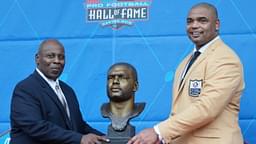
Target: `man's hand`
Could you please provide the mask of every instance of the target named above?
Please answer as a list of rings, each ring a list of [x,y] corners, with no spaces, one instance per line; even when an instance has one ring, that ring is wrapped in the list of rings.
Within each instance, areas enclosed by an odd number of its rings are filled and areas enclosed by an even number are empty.
[[[107,137],[101,136],[100,136],[90,133],[91,134],[83,135],[81,140],[81,144],[101,144],[102,141],[109,142],[109,139],[105,138]]]
[[[159,139],[157,134],[156,133],[153,128],[150,128],[146,129],[142,131],[141,132],[130,139],[127,144],[159,144],[162,142]]]

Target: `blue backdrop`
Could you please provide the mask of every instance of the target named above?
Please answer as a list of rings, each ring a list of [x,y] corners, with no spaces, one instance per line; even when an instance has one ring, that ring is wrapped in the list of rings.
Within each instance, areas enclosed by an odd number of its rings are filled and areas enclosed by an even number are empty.
[[[113,30],[108,27],[103,27],[98,23],[90,23],[86,22],[85,1],[80,0],[0,0],[0,7],[0,118],[0,132],[9,128],[10,101],[13,89],[16,83],[24,78],[34,71],[35,66],[34,55],[42,39],[49,38],[57,38],[63,43],[66,49],[66,66],[61,78],[73,87],[78,97],[81,110],[85,119],[96,128],[105,132],[110,121],[101,117],[100,110],[101,104],[108,101],[106,94],[106,73],[110,65],[116,62],[124,61],[130,63],[135,66],[138,71],[140,88],[136,94],[136,102],[146,102],[146,108],[140,116],[132,120],[138,131],[147,127],[151,127],[156,123],[167,118],[170,111],[171,97],[171,92],[173,75],[178,64],[192,49],[193,45],[186,36],[185,29],[187,12],[192,5],[199,2],[199,0],[179,1],[181,0],[152,0],[149,17],[147,21],[135,22],[132,26],[124,27],[119,30]],[[256,144],[256,97],[255,99],[256,89],[252,87],[256,80],[255,74],[256,50],[256,22],[255,15],[256,11],[255,6],[256,2],[252,0],[205,0],[215,5],[218,9],[221,22],[221,27],[220,34],[224,41],[235,50],[240,57],[244,65],[244,71],[246,84],[246,88],[241,99],[241,110],[239,119],[244,138],[251,144]],[[0,138],[0,143],[4,143],[5,138]]]

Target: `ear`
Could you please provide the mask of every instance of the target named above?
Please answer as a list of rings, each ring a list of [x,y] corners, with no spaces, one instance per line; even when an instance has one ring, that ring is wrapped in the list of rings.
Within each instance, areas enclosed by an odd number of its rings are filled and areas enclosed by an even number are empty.
[[[136,92],[138,90],[139,86],[138,82],[137,80],[134,84],[134,86],[133,91]]]
[[[217,31],[219,31],[220,26],[220,22],[219,19],[217,19],[215,24],[216,30]]]
[[[35,55],[35,62],[38,66],[39,64],[39,56],[37,52]]]

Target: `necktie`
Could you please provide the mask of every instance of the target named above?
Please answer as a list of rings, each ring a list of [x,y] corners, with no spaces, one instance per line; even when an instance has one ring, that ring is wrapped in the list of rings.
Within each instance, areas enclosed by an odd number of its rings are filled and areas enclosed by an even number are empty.
[[[56,84],[55,88],[57,95],[63,106],[69,118],[70,118],[70,114],[67,102],[65,97],[59,85],[60,84]]]
[[[181,84],[183,81],[186,75],[186,73],[187,73],[189,69],[198,57],[201,53],[202,52],[196,51],[195,51],[190,61],[187,66],[186,70],[181,80],[179,87],[181,86]]]
[[[191,66],[195,61],[201,53],[198,51],[194,52],[194,53],[188,65],[183,78],[187,75],[186,74]]]

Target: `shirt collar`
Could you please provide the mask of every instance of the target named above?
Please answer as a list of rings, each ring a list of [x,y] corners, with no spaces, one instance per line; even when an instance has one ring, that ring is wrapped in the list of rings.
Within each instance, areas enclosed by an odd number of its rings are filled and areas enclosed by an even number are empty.
[[[216,37],[202,47],[198,50],[201,54],[206,50],[209,46],[210,45],[216,41],[216,40],[220,39],[220,36],[216,36]],[[193,52],[197,51],[196,47],[194,47]]]
[[[53,90],[55,90],[55,86],[58,85],[59,85],[59,79],[55,79],[57,80],[55,82],[54,80],[47,78],[37,67],[36,70],[39,74],[50,86]]]

